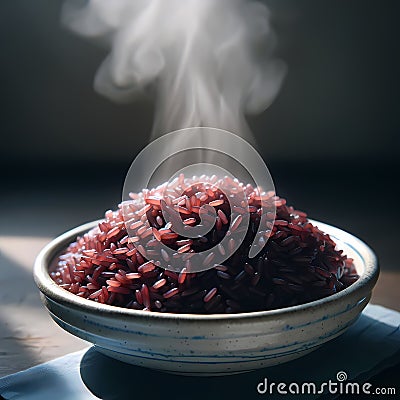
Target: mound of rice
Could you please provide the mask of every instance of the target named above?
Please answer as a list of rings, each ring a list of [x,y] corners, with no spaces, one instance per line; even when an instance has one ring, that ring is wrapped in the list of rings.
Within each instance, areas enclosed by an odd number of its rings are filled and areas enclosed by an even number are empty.
[[[202,183],[180,177],[173,188],[169,188],[165,206],[174,208],[187,226],[194,226],[200,222],[199,216],[207,204],[215,209],[217,216],[214,227],[204,236],[192,240],[173,232],[173,223],[164,221],[161,209],[160,187],[131,195],[136,202],[142,200],[142,206],[132,211],[128,229],[136,233],[128,235],[121,206],[117,211],[106,211],[104,221],[69,245],[51,272],[52,279],[63,288],[78,296],[94,301],[120,307],[151,311],[181,313],[234,313],[276,309],[305,303],[331,295],[346,288],[358,279],[352,260],[346,257],[331,238],[308,221],[306,214],[286,205],[286,201],[272,193],[261,193],[250,185],[246,186],[234,181],[229,182],[230,191],[222,193],[215,177],[209,177]],[[190,254],[212,248],[224,254],[227,250],[220,243],[223,237],[238,227],[242,215],[250,211],[250,221],[245,238],[233,255],[220,265],[213,265],[213,252],[206,261],[213,268],[197,273],[189,273],[186,263],[179,273],[164,269],[160,263],[152,261],[152,255],[161,254],[167,266],[170,255],[159,249],[160,243],[167,245],[178,254],[186,253],[190,264]],[[236,196],[238,186],[244,189],[248,200],[248,208],[235,207],[231,210],[227,197]],[[261,231],[260,241],[270,238],[256,258],[249,259],[249,250],[259,227]],[[269,219],[275,223],[267,221],[264,226],[259,226],[262,213],[269,213]],[[146,246],[137,249],[134,243],[139,239],[146,239]],[[234,247],[233,236],[228,243],[228,247]],[[147,218],[150,228],[143,223]]]

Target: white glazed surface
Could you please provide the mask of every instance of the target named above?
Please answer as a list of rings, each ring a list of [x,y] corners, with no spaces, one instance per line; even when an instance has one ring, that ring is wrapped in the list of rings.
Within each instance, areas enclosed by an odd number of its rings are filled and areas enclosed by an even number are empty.
[[[310,303],[278,310],[233,314],[200,315],[147,312],[99,304],[79,297],[59,287],[49,276],[48,267],[55,256],[80,234],[94,226],[96,222],[81,226],[57,238],[44,248],[36,260],[34,271],[35,280],[42,293],[42,300],[56,323],[69,332],[96,345],[99,351],[119,360],[132,364],[174,373],[196,375],[216,375],[243,372],[279,364],[302,356],[341,334],[354,322],[368,302],[378,276],[378,265],[375,255],[369,247],[352,235],[337,228],[319,222],[311,221],[322,230],[330,234],[344,252],[354,260],[360,279],[350,287],[334,295]]]

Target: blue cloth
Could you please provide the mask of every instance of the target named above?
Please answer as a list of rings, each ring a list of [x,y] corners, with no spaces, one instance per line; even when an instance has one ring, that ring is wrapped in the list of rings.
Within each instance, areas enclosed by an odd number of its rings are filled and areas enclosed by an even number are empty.
[[[347,374],[347,380],[361,384],[384,369],[400,363],[400,313],[377,305],[368,305],[358,320],[347,332],[303,358],[278,366],[264,369],[245,374],[213,378],[204,378],[176,376],[129,365],[109,358],[99,353],[92,347],[57,359],[0,379],[0,393],[6,400],[75,400],[108,399],[188,399],[261,399],[319,398],[319,394],[309,396],[281,395],[274,391],[275,395],[268,394],[260,395],[257,391],[257,385],[267,379],[269,383],[313,382],[318,385],[330,379],[336,381],[338,372],[342,371]],[[400,387],[396,387],[398,396],[400,393]],[[393,382],[394,387],[399,383]]]

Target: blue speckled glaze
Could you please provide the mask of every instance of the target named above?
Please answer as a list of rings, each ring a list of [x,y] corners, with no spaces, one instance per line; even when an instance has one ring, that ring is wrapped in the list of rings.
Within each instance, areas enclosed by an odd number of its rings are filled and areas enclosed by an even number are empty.
[[[127,348],[123,345],[120,351],[116,349],[122,346],[110,348],[112,352],[125,355],[140,359],[151,359],[155,361],[163,361],[183,363],[224,364],[248,362],[259,360],[263,360],[285,356],[298,353],[321,345],[321,341],[324,342],[331,337],[335,337],[346,330],[353,322],[351,319],[347,324],[336,329],[331,330],[323,335],[319,335],[316,340],[311,341],[307,340],[302,342],[294,341],[284,345],[265,347],[257,349],[257,355],[245,354],[240,355],[230,352],[222,352],[219,354],[210,353],[206,354],[195,354],[192,350],[188,353],[168,354],[164,352],[148,351],[137,347],[133,350]],[[365,298],[353,305],[347,305],[345,309],[329,316],[325,315],[316,320],[295,326],[291,326],[289,330],[298,329],[302,327],[313,325],[325,320],[342,315],[358,306],[365,300]],[[51,313],[54,320],[65,329],[80,336],[97,336],[101,339],[102,335],[88,334],[87,330],[78,329],[64,322],[55,315]],[[178,341],[189,340],[226,340],[226,337],[217,338],[213,337],[208,337],[204,335],[188,337],[184,336],[170,336]],[[101,324],[95,323],[85,320],[85,322],[101,328],[107,330],[117,331],[136,335],[136,331],[125,330]],[[152,336],[158,338],[164,337],[159,334],[149,335],[141,331],[139,336]],[[201,361],[198,359],[232,359],[228,361]],[[288,349],[291,348],[291,350],[275,352],[278,350]],[[186,360],[189,358],[196,360],[194,361]],[[283,329],[288,330],[287,325]],[[238,337],[248,337],[247,336],[236,336]],[[97,346],[102,347],[98,343]]]
[[[212,360],[202,361],[196,360],[194,361],[177,359],[165,358],[156,358],[157,354],[150,354],[147,356],[135,354],[134,357],[145,359],[149,359],[157,361],[165,361],[174,363],[195,364],[210,364],[214,365],[223,364],[235,364],[240,363],[251,362],[259,360],[266,360],[272,358],[278,358],[287,355],[294,354],[300,352],[304,350],[308,350],[315,346],[319,347],[320,344],[317,345],[304,347],[299,349],[295,351],[283,352],[277,354],[271,355],[261,355],[257,357],[249,357],[241,356],[240,359],[236,356],[232,356],[233,360],[223,361],[215,361],[220,358],[224,358],[228,357],[219,355],[217,356],[213,355],[203,356],[204,358],[208,358],[212,357]],[[113,352],[125,355],[127,354],[116,350],[112,350]],[[145,354],[144,352],[141,353]]]
[[[363,298],[358,302],[354,304],[348,304],[345,309],[339,312],[332,314],[326,314],[319,318],[318,319],[295,325],[288,325],[288,324],[283,327],[283,331],[288,331],[298,329],[304,327],[313,325],[318,323],[341,315],[356,307],[367,299]],[[146,336],[158,338],[161,338],[165,336],[164,334],[154,333],[137,330],[130,330],[126,328],[121,328],[114,326],[107,325],[100,323],[94,321],[87,318],[84,318],[82,323],[96,326],[96,327],[114,331],[121,332],[133,335]],[[254,335],[250,332],[242,335],[237,334],[233,334],[229,335],[225,334],[221,337],[207,337],[206,335],[186,336],[176,336],[172,334],[168,336],[173,339],[184,340],[213,340],[235,338],[243,338]]]
[[[296,325],[287,325],[282,329],[285,331],[297,329],[319,323],[319,322],[331,319],[349,311],[350,310],[358,306],[363,302],[367,300],[366,299],[364,296],[364,298],[358,301],[357,303],[353,304],[347,304],[346,308],[342,311],[338,312],[334,314],[326,314],[319,318],[319,319]]]

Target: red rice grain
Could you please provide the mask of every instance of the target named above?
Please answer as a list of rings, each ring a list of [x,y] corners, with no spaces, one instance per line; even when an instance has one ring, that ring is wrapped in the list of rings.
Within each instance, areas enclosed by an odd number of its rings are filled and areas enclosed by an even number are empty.
[[[208,302],[214,297],[217,292],[217,288],[213,287],[215,288],[213,288],[204,296],[203,301],[207,303]]]
[[[178,277],[178,282],[179,284],[183,284],[185,280],[187,275],[187,274],[186,270],[187,271],[186,267],[184,268],[183,268]]]
[[[165,278],[164,278],[162,279],[161,279],[153,284],[152,286],[154,289],[158,289],[165,285],[167,282]]]
[[[177,293],[178,295],[179,290],[176,288],[174,288],[164,293],[163,296],[166,300],[167,299],[176,295]]]

